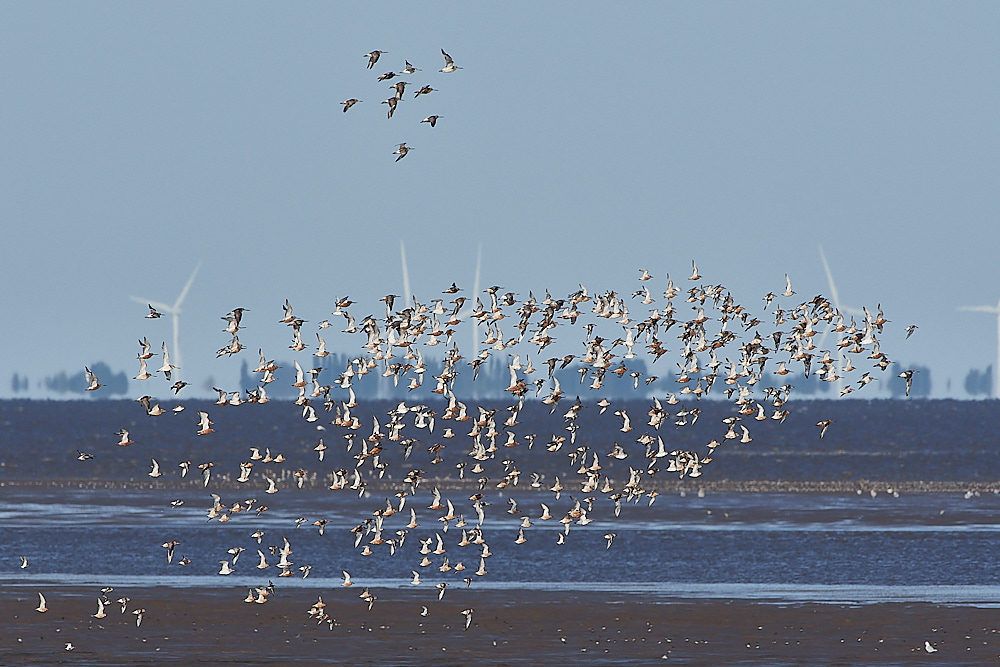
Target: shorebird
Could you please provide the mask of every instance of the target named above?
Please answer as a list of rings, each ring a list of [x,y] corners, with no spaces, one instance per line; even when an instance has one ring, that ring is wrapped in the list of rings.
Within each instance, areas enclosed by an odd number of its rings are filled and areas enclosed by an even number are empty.
[[[407,61],[403,61],[405,62],[405,68],[400,73],[404,75],[408,75],[416,72],[421,70],[415,67]]]
[[[349,587],[353,585],[353,580],[352,582],[351,575],[346,571],[342,571],[344,579],[341,585],[344,587]]]
[[[148,340],[148,336],[138,340],[141,350],[138,356],[141,359],[148,359],[155,355],[151,351],[151,345]]]
[[[38,594],[39,598],[39,606],[35,610],[41,613],[48,611],[45,598],[43,594],[39,592]]]
[[[167,550],[167,560],[168,564],[172,563],[174,552],[175,547],[181,543],[175,540],[164,542],[161,546]]]
[[[410,83],[405,81],[401,81],[390,86],[397,91],[395,96],[397,100],[401,100],[406,86]]]
[[[97,377],[89,368],[90,367],[85,367],[87,381],[89,385],[86,389],[88,391],[93,391],[103,386],[99,381]]]
[[[167,380],[171,381],[171,371],[179,368],[171,364],[169,354],[165,342],[162,342],[161,346],[163,362],[161,366],[156,372],[162,372]]]
[[[444,596],[446,589],[448,585],[447,582],[443,582],[436,585],[436,587],[439,591],[438,600],[441,600]]]
[[[340,103],[344,106],[342,111],[346,113],[350,108],[361,101],[361,100],[354,98],[350,98]]]
[[[911,369],[902,372],[898,374],[898,377],[904,378],[905,382],[905,394],[908,398],[911,388],[913,375],[916,371]]]
[[[143,614],[147,611],[143,608],[139,609],[135,609],[132,613],[136,616],[136,627],[140,626],[143,618]]]
[[[819,437],[822,438],[825,434],[827,430],[834,420],[830,419],[822,420],[815,424],[820,428],[820,433]]]
[[[791,287],[791,282],[788,274],[785,274],[786,288],[782,295],[782,296],[789,297],[793,296],[796,292],[793,291]]]
[[[147,304],[149,309],[149,313],[144,318],[151,319],[155,319],[159,318],[163,315],[155,309],[151,304]]]
[[[221,568],[218,574],[221,575],[228,575],[235,571],[230,565],[229,560],[220,560]]]
[[[918,327],[917,325],[910,325],[905,328],[906,336],[907,339],[915,332]]]
[[[96,613],[90,616],[94,618],[102,619],[106,617],[105,607],[105,603],[102,597],[97,599],[98,604],[98,608]]]
[[[123,428],[114,434],[120,438],[116,445],[124,447],[134,444],[133,443],[129,436],[129,431]]]
[[[387,118],[391,119],[397,107],[399,99],[395,97],[390,97],[382,102],[382,104],[387,104],[389,108],[388,107]]]
[[[139,373],[132,379],[141,380],[145,380],[154,376],[148,372],[147,368],[147,364],[146,360],[139,356],[140,364],[140,368]]]
[[[156,478],[162,475],[160,471],[159,464],[155,459],[151,459],[152,463],[151,466],[151,470],[147,475],[153,478]]]
[[[377,50],[373,50],[373,51],[363,56],[369,58],[368,69],[372,69],[379,59],[381,55],[388,52]]]
[[[213,423],[209,419],[209,414],[203,410],[198,412],[199,421],[197,435],[203,435],[212,433],[215,431],[211,427]]]
[[[418,97],[421,95],[425,95],[435,91],[432,87],[428,85],[424,85],[423,87],[416,92],[414,98]]]
[[[215,466],[213,462],[204,462],[206,463],[199,464],[198,468],[202,471],[204,487],[208,486],[211,476],[211,468]]]
[[[450,73],[462,68],[455,65],[453,60],[451,56],[442,49],[441,48],[441,52],[445,59],[445,67],[440,70],[440,72]]]
[[[438,115],[431,115],[419,122],[424,123],[429,123],[432,128],[436,126],[437,120],[442,117]]]
[[[689,280],[695,281],[701,279],[701,275],[699,275],[697,267],[695,260],[692,260],[693,271],[691,277],[690,275]]]
[[[64,650],[68,651],[72,651],[76,648],[72,642],[66,642],[64,645]]]
[[[407,147],[405,142],[399,144],[397,150],[392,153],[398,155],[395,161],[397,162],[405,157],[410,150],[412,150],[412,147]]]
[[[20,569],[25,569],[29,567],[28,559],[24,556],[20,556]]]

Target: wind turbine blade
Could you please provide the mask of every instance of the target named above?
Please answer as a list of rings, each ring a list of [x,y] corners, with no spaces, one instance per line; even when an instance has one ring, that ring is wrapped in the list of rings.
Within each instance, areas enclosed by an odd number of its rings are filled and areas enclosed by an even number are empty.
[[[983,312],[997,315],[997,338],[998,344],[997,357],[993,371],[993,378],[994,382],[993,393],[994,398],[1000,398],[1000,301],[996,306],[966,306],[956,307],[960,311]]]
[[[202,262],[199,262],[195,268],[173,306],[174,311],[180,312],[180,307],[186,296],[200,268]]]
[[[138,303],[150,305],[162,312],[169,314],[173,313],[173,308],[170,306],[161,302],[141,298],[130,295],[130,299]]]
[[[839,310],[842,308],[839,300],[839,296],[834,282],[833,277],[823,250],[822,246],[819,246],[819,250],[822,262],[824,267],[832,297],[835,307]]]
[[[179,313],[175,311],[171,314],[173,327],[173,350],[176,361],[174,365],[181,371],[183,362],[179,345]],[[180,380],[180,373],[177,374],[177,379]]]
[[[957,310],[962,311],[982,312],[995,313],[1000,313],[1000,307],[996,306],[963,306],[961,307],[957,307]]]
[[[401,238],[400,245],[401,261],[405,302],[404,308],[408,308],[412,306],[410,284],[404,243]]]

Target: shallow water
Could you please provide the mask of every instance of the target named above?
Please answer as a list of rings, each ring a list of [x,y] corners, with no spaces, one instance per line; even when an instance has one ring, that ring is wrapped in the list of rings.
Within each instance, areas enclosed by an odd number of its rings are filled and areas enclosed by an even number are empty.
[[[226,524],[205,517],[212,500],[204,491],[0,489],[0,538],[5,556],[0,563],[0,582],[10,585],[251,586],[274,580],[285,586],[340,587],[343,570],[350,571],[357,587],[408,587],[412,570],[420,571],[426,588],[442,581],[463,588],[465,576],[478,588],[602,591],[674,597],[729,598],[798,602],[857,602],[914,601],[986,605],[1000,605],[1000,558],[995,547],[1000,534],[1000,496],[928,493],[891,495],[747,493],[661,494],[652,505],[627,505],[616,519],[610,501],[596,501],[589,526],[572,525],[564,544],[556,544],[563,527],[555,520],[539,521],[542,501],[559,517],[573,504],[568,497],[534,491],[513,493],[520,511],[517,517],[506,513],[508,494],[492,494],[483,533],[492,555],[485,559],[487,575],[477,576],[482,546],[459,546],[462,530],[435,520],[442,512],[426,509],[432,494],[422,490],[408,500],[422,525],[408,531],[409,509],[385,519],[386,536],[407,529],[404,543],[392,556],[386,544],[375,546],[371,555],[363,556],[350,531],[384,502],[328,491],[282,492],[281,503],[260,515],[237,513]],[[277,580],[277,559],[267,547],[282,545],[285,537],[291,545],[295,576]],[[432,564],[421,568],[420,539],[435,539],[441,535],[446,554],[427,554]],[[233,546],[244,548],[232,576],[215,574]],[[522,514],[532,518],[523,544],[515,544]],[[162,542],[178,540],[173,564],[168,564]],[[465,563],[465,571],[438,571],[446,555],[452,565]],[[244,499],[245,493],[221,492],[224,504]],[[328,519],[323,536],[311,522],[320,518]],[[454,502],[458,511],[469,502],[456,491]],[[298,566],[312,565],[309,577],[302,580]],[[29,568],[20,570],[18,555],[29,556]],[[270,566],[258,570],[260,548]],[[250,535],[257,530],[265,531],[260,546]],[[174,498],[186,501],[179,508],[169,505]],[[185,555],[192,560],[186,567],[177,564]],[[605,535],[615,533],[610,549]],[[298,517],[308,520],[296,529]]]
[[[1000,604],[1000,496],[993,493],[910,493],[888,480],[970,482],[969,488],[986,488],[1000,479],[1000,450],[987,447],[992,404],[945,402],[809,402],[797,405],[786,425],[761,425],[750,445],[724,446],[701,480],[686,480],[687,492],[663,490],[653,503],[625,504],[617,518],[608,495],[595,493],[588,526],[573,523],[560,545],[560,520],[583,495],[566,450],[553,454],[541,447],[505,449],[486,463],[484,539],[493,553],[482,561],[488,573],[479,576],[482,545],[460,546],[463,529],[429,506],[435,477],[456,477],[455,462],[469,461],[463,439],[441,440],[444,463],[435,462],[426,445],[437,439],[424,431],[408,459],[393,442],[384,447],[385,491],[330,491],[323,476],[338,468],[353,469],[360,444],[349,450],[336,427],[321,431],[303,421],[296,406],[274,404],[238,408],[191,404],[185,413],[149,419],[134,402],[0,402],[0,584],[9,585],[256,586],[271,580],[286,586],[337,587],[348,570],[359,587],[407,587],[415,570],[429,589],[438,583],[479,588],[599,591],[659,597],[726,598],[790,602],[852,602],[914,601],[985,605]],[[581,445],[601,455],[602,472],[621,488],[632,465],[646,469],[642,446],[624,440],[616,419],[604,419],[592,410],[581,416]],[[847,481],[865,493],[699,493],[700,481],[722,480]],[[404,540],[393,556],[387,543],[355,546],[353,528],[369,520],[401,489],[402,470],[423,469],[427,478],[402,511],[386,518],[382,537]],[[234,477],[254,446],[285,455],[283,465],[258,463],[251,482],[237,486]],[[544,434],[562,429],[562,419],[530,404],[517,431]],[[266,512],[230,512],[228,523],[206,517],[215,492],[227,507],[237,503],[270,506]],[[476,519],[467,490],[451,490],[441,481],[442,492],[472,529]],[[704,434],[677,428],[660,433],[673,447],[704,446]],[[703,401],[702,425],[711,435],[730,406]],[[207,439],[195,435],[193,412],[209,409],[218,431]],[[530,474],[538,473],[546,489],[559,474],[567,488],[560,497],[528,486]],[[293,576],[279,579],[277,548],[288,538]],[[522,483],[498,490],[496,483],[514,463],[500,463],[516,456]],[[152,457],[160,462],[167,488],[144,488]],[[299,468],[319,477],[313,488],[296,489],[291,473]],[[202,461],[215,462],[213,482],[204,489],[194,468]],[[231,576],[216,574],[232,548],[244,548]],[[814,425],[818,416],[837,418],[837,427],[819,441]],[[425,554],[430,562],[422,567],[421,539],[436,547],[438,535],[446,552]],[[631,452],[623,462],[604,455],[618,440]],[[135,445],[116,447],[115,429],[130,428]],[[322,464],[313,448],[321,436],[330,447]],[[265,476],[278,479],[279,493],[265,494]],[[163,542],[178,541],[173,563],[168,563]],[[523,544],[514,543],[524,516],[530,519]],[[192,474],[182,481],[177,463],[190,459]],[[369,465],[364,472],[373,490],[380,484]],[[541,521],[541,503],[549,506],[554,519]],[[394,407],[388,404],[365,405],[373,414]],[[412,507],[421,525],[407,529]],[[93,460],[77,461],[79,450],[95,454]],[[250,535],[259,529],[266,533],[259,544]],[[510,497],[518,502],[518,512],[508,513]],[[324,536],[312,523],[327,520]],[[29,568],[20,569],[20,555],[28,556]],[[268,566],[258,569],[260,549]],[[307,580],[298,568],[312,566]],[[629,408],[642,415],[642,403]]]

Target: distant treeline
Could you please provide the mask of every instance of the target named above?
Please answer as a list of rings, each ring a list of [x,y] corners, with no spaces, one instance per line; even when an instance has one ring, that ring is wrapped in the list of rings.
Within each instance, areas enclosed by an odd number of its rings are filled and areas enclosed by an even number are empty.
[[[503,390],[509,385],[509,370],[505,360],[491,358],[480,366],[478,373],[468,364],[460,371],[453,386],[454,393],[463,400],[497,399],[510,395]],[[432,397],[436,382],[432,377],[434,365],[441,362],[429,361],[425,380],[421,386],[411,390],[407,384],[410,375],[396,384],[382,374],[381,367],[365,377],[354,376],[352,387],[359,398],[372,399],[401,399],[426,400]],[[637,398],[664,392],[667,378],[658,378],[647,371],[645,361],[639,358],[630,360],[627,370],[620,375],[613,372],[606,373],[599,393],[610,398]],[[296,371],[293,362],[278,360],[279,369],[274,372],[275,381],[265,386],[269,398],[295,398],[299,390],[291,384],[295,381]],[[565,393],[573,395],[591,393],[592,375],[581,373],[582,363],[571,363],[566,368],[555,371]],[[326,357],[317,359],[315,364],[309,367],[303,366],[308,381],[310,369],[321,368],[317,384],[324,386],[332,384],[347,368],[350,357],[332,353]],[[243,360],[240,371],[240,389],[249,390],[259,385],[259,376],[250,372],[248,362]],[[548,367],[542,363],[531,376],[519,374],[527,382],[548,377]],[[310,385],[306,393],[313,391]],[[637,378],[630,373],[639,373]],[[653,382],[646,384],[651,377]]]
[[[89,367],[103,385],[99,391],[112,395],[124,395],[128,393],[128,377],[125,372],[114,373],[105,362],[96,362]],[[88,383],[85,372],[82,370],[73,375],[68,375],[63,371],[56,375],[45,378],[44,385],[50,391],[61,394],[70,393],[76,393],[83,394],[87,392]],[[27,389],[27,379],[25,378],[24,388]]]

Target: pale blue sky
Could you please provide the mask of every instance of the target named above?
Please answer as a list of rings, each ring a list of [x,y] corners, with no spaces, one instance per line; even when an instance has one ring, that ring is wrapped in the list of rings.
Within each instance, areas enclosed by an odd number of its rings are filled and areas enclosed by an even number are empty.
[[[130,295],[172,302],[199,261],[205,262],[184,305],[180,329],[187,378],[236,388],[239,359],[214,360],[226,340],[219,317],[237,306],[249,308],[241,338],[253,364],[259,346],[271,357],[289,358],[290,334],[277,322],[285,298],[313,325],[330,316],[335,295],[354,297],[357,317],[382,312],[381,295],[402,292],[398,244],[405,239],[414,294],[426,302],[453,282],[471,290],[478,243],[483,243],[482,281],[520,293],[564,295],[583,282],[591,291],[638,289],[638,268],[650,270],[654,294],[662,293],[665,273],[682,280],[695,258],[706,281],[725,284],[746,307],[762,309],[764,293],[782,290],[787,272],[800,296],[829,293],[817,246],[824,245],[844,306],[882,305],[892,324],[882,346],[895,361],[932,368],[935,395],[960,394],[967,371],[996,361],[995,316],[955,311],[958,305],[996,304],[1000,296],[1000,168],[1000,49],[1000,7],[995,3],[474,3],[458,6],[409,3],[6,3],[0,4],[0,210],[3,234],[0,396],[9,396],[12,372],[33,380],[102,360],[134,376],[137,337],[170,341],[169,320],[150,322]],[[384,115],[392,81],[376,82],[378,73],[402,70],[404,58],[419,67],[394,118]],[[443,75],[443,47],[463,70]],[[363,55],[375,48],[387,52],[371,71]],[[415,149],[398,164],[392,152],[403,141]],[[344,115],[338,103],[352,96],[364,100]],[[426,83],[439,90],[415,100],[412,92]],[[443,116],[434,129],[418,121],[431,113]],[[915,323],[921,328],[904,344],[903,326]]]

